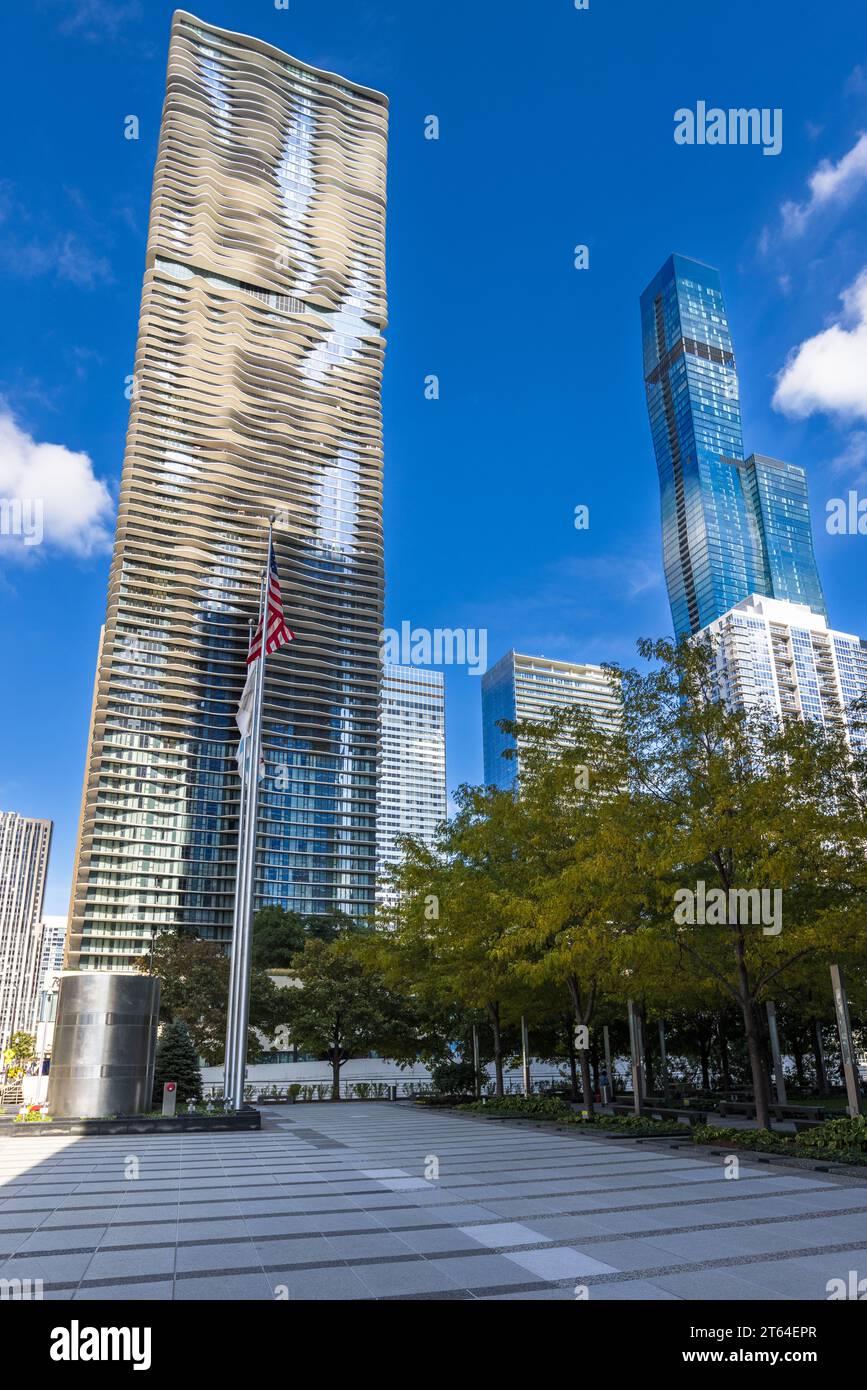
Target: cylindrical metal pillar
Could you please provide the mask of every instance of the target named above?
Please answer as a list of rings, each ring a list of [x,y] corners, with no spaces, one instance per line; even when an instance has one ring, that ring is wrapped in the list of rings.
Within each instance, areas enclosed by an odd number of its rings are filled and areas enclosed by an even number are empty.
[[[49,1076],[48,1109],[53,1117],[92,1117],[139,1114],[152,1109],[155,1051],[160,999],[160,979],[149,975],[102,972],[66,972],[61,979]]]

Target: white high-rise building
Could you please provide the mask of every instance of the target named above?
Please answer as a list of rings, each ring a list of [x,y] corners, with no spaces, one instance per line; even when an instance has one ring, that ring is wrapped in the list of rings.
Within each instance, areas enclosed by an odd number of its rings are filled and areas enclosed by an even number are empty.
[[[556,710],[575,705],[588,707],[600,730],[614,732],[618,717],[618,690],[602,666],[529,656],[510,651],[482,676],[482,711],[485,784],[507,789],[514,787],[518,773],[520,742],[517,757],[509,759],[502,757],[504,750],[515,747],[514,740],[500,729],[497,721],[507,719],[511,721],[542,720]]]
[[[388,864],[400,862],[400,852],[396,844],[397,835],[410,835],[426,844],[431,842],[437,825],[447,814],[445,751],[444,682],[442,671],[384,663],[380,703],[381,756],[377,824],[377,858],[380,875]],[[380,886],[379,901],[385,903],[391,896]]]
[[[38,985],[42,938],[42,909],[52,829],[52,821],[25,817],[13,812],[0,812],[0,1055],[7,1046],[12,1035],[19,1031],[32,1032]]]
[[[823,617],[804,605],[753,595],[742,601],[701,631],[714,640],[721,696],[734,708],[749,710],[765,707],[779,715],[799,715],[827,725],[844,723],[849,735],[848,709],[856,699],[867,694],[867,649],[859,637],[830,629]]]

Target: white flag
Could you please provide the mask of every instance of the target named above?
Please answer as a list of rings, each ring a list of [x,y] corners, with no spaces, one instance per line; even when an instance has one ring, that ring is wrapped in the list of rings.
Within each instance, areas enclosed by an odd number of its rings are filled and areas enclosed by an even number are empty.
[[[236,720],[241,736],[236,757],[237,759],[239,775],[243,777],[247,741],[252,731],[255,697],[256,676],[257,664],[254,662],[249,665],[247,677],[236,715]]]

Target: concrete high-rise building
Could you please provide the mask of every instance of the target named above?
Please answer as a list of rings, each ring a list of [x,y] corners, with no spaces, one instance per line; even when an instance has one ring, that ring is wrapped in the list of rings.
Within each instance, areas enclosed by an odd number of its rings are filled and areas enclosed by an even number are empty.
[[[381,756],[378,813],[378,862],[380,872],[401,858],[395,839],[400,835],[409,835],[427,844],[431,843],[437,826],[447,815],[444,695],[443,672],[433,669],[384,663],[381,697]],[[391,898],[386,888],[380,890],[380,900],[386,902]]]
[[[587,706],[601,730],[614,732],[618,716],[618,693],[606,671],[600,666],[523,655],[510,651],[485,673],[482,679],[482,706],[484,773],[485,783],[507,790],[515,786],[520,760],[520,742],[514,759],[502,757],[504,750],[515,747],[515,741],[496,726],[498,720],[541,720],[558,708],[575,705]]]
[[[52,827],[52,821],[25,817],[13,812],[0,812],[0,1055],[8,1045],[10,1037],[17,1031],[32,1032],[37,994],[42,941],[42,908],[48,865]]]
[[[738,379],[730,330],[718,270],[676,254],[668,259],[640,297],[646,395],[660,485],[664,568],[676,636],[695,633],[753,593],[808,604],[815,612],[827,617],[813,549],[805,470],[755,454],[744,460]]]
[[[714,646],[720,695],[732,707],[748,711],[764,708],[780,717],[800,716],[828,726],[844,727],[851,740],[848,711],[857,699],[867,696],[867,647],[857,636],[831,630],[824,618],[806,606],[753,594],[709,625],[701,635],[710,637]]]
[[[58,971],[62,969],[68,918],[61,915],[45,915],[42,924],[42,946],[39,967],[39,975],[40,981],[48,971]]]
[[[166,90],[153,188],[139,332],[106,619],[97,668],[66,959],[70,969],[129,970],[158,931],[176,928],[226,943],[231,938],[240,786],[235,763],[237,707],[265,557],[267,517],[276,513],[275,550],[288,623],[297,637],[268,662],[254,905],[275,902],[308,914],[339,909],[359,918],[373,909],[375,890],[379,659],[383,596],[381,383],[386,315],[384,257],[388,101],[379,93],[305,64],[254,38],[228,33],[180,11],[172,19]]]

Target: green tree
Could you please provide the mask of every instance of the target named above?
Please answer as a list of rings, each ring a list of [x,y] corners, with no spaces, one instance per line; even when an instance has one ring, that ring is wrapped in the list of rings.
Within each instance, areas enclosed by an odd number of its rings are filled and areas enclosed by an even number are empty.
[[[178,1101],[200,1100],[202,1095],[202,1082],[197,1053],[186,1025],[180,1018],[163,1025],[156,1050],[153,1103],[156,1108],[162,1108],[163,1089],[166,1082],[174,1081],[177,1086]]]
[[[503,728],[521,744],[519,792],[514,810],[519,826],[513,886],[499,901],[510,923],[497,953],[513,963],[516,974],[536,991],[559,986],[568,1002],[583,1045],[578,1048],[584,1108],[593,1114],[594,1088],[590,1062],[590,1033],[601,1000],[623,989],[622,968],[623,942],[632,930],[641,905],[638,887],[612,852],[620,817],[628,810],[623,744],[609,732],[599,728],[586,708],[568,707],[538,721],[503,722]]]
[[[390,875],[396,901],[386,918],[389,952],[388,974],[395,982],[436,1009],[456,1004],[464,1011],[481,1011],[492,1032],[496,1094],[504,1094],[505,1033],[532,1004],[532,993],[500,950],[511,925],[505,903],[510,894],[514,898],[521,874],[518,806],[510,792],[463,786],[456,792],[457,815],[439,827],[433,849],[407,838],[402,842],[403,858]]]
[[[11,1035],[8,1045],[3,1054],[3,1060],[10,1078],[23,1074],[27,1064],[35,1058],[35,1036],[24,1031],[19,1031]]]
[[[295,912],[291,912],[278,905],[269,905],[256,912],[253,922],[252,949],[252,963],[254,967],[265,969],[284,969],[290,967],[295,957],[303,948],[306,940],[303,916]]]
[[[179,1019],[186,1023],[195,1048],[207,1065],[218,1065],[224,1058],[230,966],[229,958],[217,943],[175,933],[162,933],[155,939],[152,954],[139,960],[136,967],[143,973],[155,973],[161,980],[160,1018],[163,1023]],[[282,997],[285,992],[277,989],[264,970],[254,968],[251,972],[250,1008],[250,1026],[248,1034],[248,1057],[257,1055],[261,1045],[255,1030],[271,1037],[282,1017]]]
[[[386,985],[372,954],[361,949],[351,939],[332,942],[309,939],[294,963],[300,987],[282,990],[283,1016],[290,1038],[301,1050],[323,1057],[332,1067],[332,1100],[339,1101],[340,1070],[346,1061],[375,1051],[398,1060],[414,1059],[420,1047],[418,1020],[410,1004]]]
[[[260,909],[253,920],[252,961],[254,966],[263,969],[290,969],[296,956],[303,949],[306,941],[312,939],[331,942],[360,930],[356,922],[342,911],[334,910],[328,913],[304,915],[272,903]]]
[[[748,713],[730,709],[718,699],[714,652],[710,642],[639,642],[649,670],[617,672],[623,687],[623,727],[630,791],[628,812],[614,826],[612,849],[620,835],[619,857],[642,884],[642,923],[679,948],[701,978],[714,981],[741,1013],[759,1126],[769,1126],[767,1074],[758,1009],[794,971],[852,953],[863,930],[864,818],[853,790],[853,761],[842,734],[799,718],[779,722],[763,711]],[[762,891],[775,911],[756,921]]]

